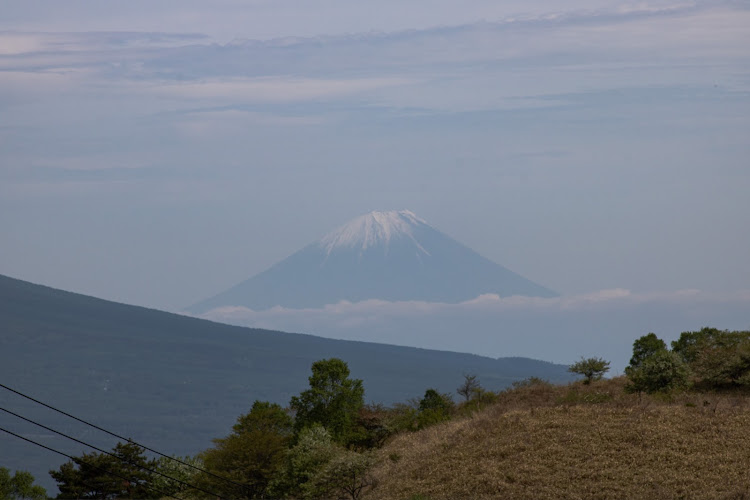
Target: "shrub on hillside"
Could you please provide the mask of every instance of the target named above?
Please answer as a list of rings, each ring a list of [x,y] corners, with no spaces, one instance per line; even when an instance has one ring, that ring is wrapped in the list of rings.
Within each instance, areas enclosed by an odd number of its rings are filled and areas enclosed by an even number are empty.
[[[569,372],[579,374],[584,376],[584,384],[589,384],[593,381],[600,380],[609,369],[610,362],[600,358],[583,358],[569,367]]]
[[[418,412],[415,405],[397,403],[391,407],[387,407],[381,404],[371,404],[363,406],[360,410],[356,422],[357,432],[356,439],[350,440],[349,445],[359,449],[371,449],[381,447],[389,437],[403,431],[413,431],[417,429],[417,422]]]
[[[390,408],[389,417],[389,423],[394,433],[417,430],[418,410],[418,403],[416,400],[412,400],[408,403],[396,403]]]
[[[371,454],[367,453],[362,454],[344,448],[336,443],[327,429],[317,424],[303,430],[299,435],[298,442],[288,452],[285,470],[270,487],[271,495],[276,498],[288,497],[310,499],[349,497],[356,500],[371,483],[369,471],[374,462]]]
[[[678,340],[672,342],[672,349],[680,355],[688,363],[692,363],[697,360],[701,352],[707,349],[711,350],[724,348],[729,349],[735,348],[750,341],[750,331],[739,331],[719,330],[715,328],[705,327],[698,331],[694,331],[682,332]]]
[[[349,498],[356,500],[360,498],[365,489],[373,485],[374,481],[370,471],[375,462],[372,452],[360,453],[349,450],[343,450],[337,454],[311,478],[311,488],[323,493],[322,497],[329,498]]]
[[[730,387],[734,386],[745,387],[750,387],[750,342],[736,346],[707,349],[701,351],[693,364],[695,373],[699,376],[702,383],[711,387]]]
[[[699,331],[689,332],[683,332],[678,340],[672,343],[673,348],[692,369],[699,385],[709,388],[734,387],[750,387],[750,331],[735,331],[721,330],[706,327]]]
[[[549,381],[535,376],[532,376],[525,379],[517,381],[513,381],[511,385],[513,389],[519,389],[531,387],[551,387],[552,385]]]
[[[569,386],[569,388],[566,393],[557,399],[558,404],[572,405],[585,404],[598,404],[610,402],[614,399],[613,395],[609,391],[593,390],[591,388],[582,389],[580,385]]]
[[[462,403],[459,408],[460,411],[469,413],[478,411],[497,402],[499,398],[498,394],[492,391],[486,390],[480,388],[474,392],[470,400]]]
[[[690,371],[687,365],[676,353],[666,350],[662,350],[654,353],[634,367],[630,366],[626,368],[626,374],[629,380],[626,391],[631,392],[644,392],[648,393],[665,392],[686,388],[689,382]]]
[[[449,419],[454,408],[454,403],[450,395],[440,393],[434,389],[428,389],[419,403],[417,421],[417,427],[421,429]]]

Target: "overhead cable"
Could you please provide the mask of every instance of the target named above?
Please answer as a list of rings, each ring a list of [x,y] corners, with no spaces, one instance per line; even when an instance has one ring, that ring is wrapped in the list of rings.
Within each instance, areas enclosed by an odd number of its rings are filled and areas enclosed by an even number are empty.
[[[117,459],[128,464],[158,475],[181,484],[188,487],[199,490],[210,495],[219,497],[219,495],[214,492],[196,486],[176,478],[170,476],[151,468],[131,462],[115,454],[97,447],[37,422],[22,416],[4,408],[0,407],[0,411],[5,412],[32,424],[49,431],[71,440]]]
[[[105,468],[90,464],[82,460],[50,447],[15,433],[4,428],[0,427],[0,431],[6,432],[6,433],[30,443],[58,454],[66,457],[73,461],[77,461],[95,469],[100,470],[110,475],[117,477],[131,483],[132,479],[111,471]],[[155,487],[145,484],[146,487],[166,496],[178,500],[182,500],[182,499],[169,494]]]
[[[175,461],[183,465],[239,487],[244,488],[248,485],[242,484],[189,463],[172,456],[167,455],[135,441],[110,431],[99,426],[77,417],[43,402],[0,383],[0,387],[38,404],[50,409],[91,427],[108,434],[121,440],[135,444],[148,451],[167,459]]]

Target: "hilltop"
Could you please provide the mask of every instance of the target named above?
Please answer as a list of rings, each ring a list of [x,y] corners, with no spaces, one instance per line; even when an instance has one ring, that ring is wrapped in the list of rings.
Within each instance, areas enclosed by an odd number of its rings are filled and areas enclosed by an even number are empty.
[[[625,379],[621,377],[584,386],[581,382],[562,387],[541,383],[525,385],[501,393],[496,403],[467,417],[447,422],[413,433],[399,435],[378,452],[379,464],[373,473],[376,486],[364,497],[370,499],[432,499],[477,498],[554,499],[688,498],[742,499],[750,497],[750,393],[685,393],[671,397],[624,394]]]

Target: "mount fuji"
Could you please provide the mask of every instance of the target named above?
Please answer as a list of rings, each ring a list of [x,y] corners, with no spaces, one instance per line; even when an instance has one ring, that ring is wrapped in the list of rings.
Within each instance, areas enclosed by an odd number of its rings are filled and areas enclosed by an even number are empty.
[[[187,309],[192,314],[202,314],[219,307],[240,306],[258,311],[278,306],[289,308],[318,308],[343,301],[357,302],[369,299],[457,303],[475,298],[483,294],[497,294],[502,297],[517,295],[554,298],[557,294],[487,259],[436,229],[410,211],[374,212],[358,217],[268,269],[217,295],[195,304]]]

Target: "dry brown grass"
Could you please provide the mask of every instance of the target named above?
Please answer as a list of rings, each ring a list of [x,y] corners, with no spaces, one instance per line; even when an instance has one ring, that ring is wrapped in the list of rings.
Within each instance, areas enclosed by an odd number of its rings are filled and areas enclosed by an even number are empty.
[[[563,387],[535,386],[502,393],[498,404],[467,417],[413,433],[397,436],[380,451],[380,461],[374,472],[378,484],[365,498],[407,499],[488,498],[551,499],[696,498],[750,499],[750,396],[687,394],[671,399],[623,394],[621,378],[585,386],[578,384]]]

